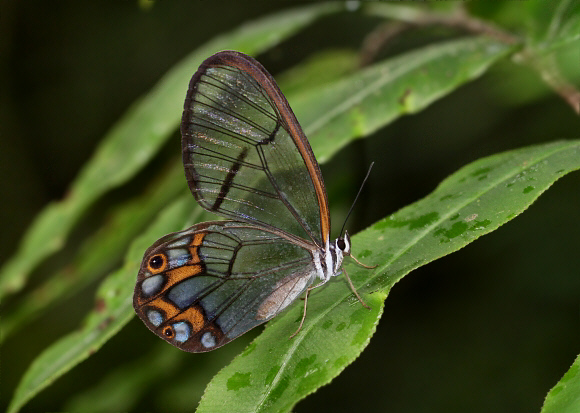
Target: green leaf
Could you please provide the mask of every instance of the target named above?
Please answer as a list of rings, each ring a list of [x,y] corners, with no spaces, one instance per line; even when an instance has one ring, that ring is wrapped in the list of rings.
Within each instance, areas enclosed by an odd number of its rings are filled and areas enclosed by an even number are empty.
[[[546,55],[554,52],[561,48],[572,47],[580,41],[580,3],[569,0],[561,0],[552,2],[535,2],[534,12],[530,18],[533,22],[534,30],[527,34],[527,47],[537,55]]]
[[[51,275],[45,282],[22,298],[12,311],[4,313],[0,323],[1,334],[0,342],[4,341],[15,332],[21,329],[50,306],[108,272],[115,268],[125,255],[129,244],[142,231],[161,209],[186,190],[181,162],[173,162],[172,166],[158,179],[154,180],[144,194],[121,205],[117,206],[103,227],[85,241],[70,263],[63,270]]]
[[[412,270],[455,251],[504,224],[522,212],[559,178],[572,171],[580,168],[580,141],[550,143],[494,155],[469,164],[446,179],[430,195],[375,224],[352,238],[354,254],[366,263],[379,266],[372,271],[348,264],[347,270],[359,292],[371,307],[370,311],[360,305],[344,281],[337,280],[314,292],[309,299],[308,314],[303,328],[293,340],[285,339],[297,328],[302,312],[302,305],[295,305],[287,312],[270,322],[262,334],[239,356],[216,376],[209,385],[199,407],[199,412],[224,411],[223,406],[235,406],[238,412],[289,411],[299,400],[330,381],[358,356],[368,343],[382,312],[383,301],[394,284]]]
[[[556,385],[549,392],[545,400],[541,413],[577,413],[580,409],[580,356],[578,356],[568,371]]]
[[[236,412],[290,411],[295,403],[331,380],[356,358],[368,343],[382,314],[386,294],[379,292],[364,298],[371,310],[364,308],[352,295],[347,284],[339,280],[309,295],[308,313],[304,327],[296,337],[288,339],[296,330],[302,316],[302,303],[295,303],[290,310],[268,324],[261,335],[213,379],[206,390],[197,412],[208,412],[227,411],[223,406],[236,406]]]
[[[580,3],[572,0],[556,0],[551,2],[533,1],[528,4],[526,10],[522,15],[527,17],[528,29],[523,36],[525,45],[521,52],[514,56],[514,61],[527,65],[537,72],[538,76],[567,102],[576,112],[580,114],[580,89],[572,83],[579,80],[578,62],[578,51],[580,47]]]
[[[580,39],[580,12],[570,18],[561,28],[558,35],[558,39],[553,39],[552,44],[558,47],[562,44],[566,44],[575,42],[577,43]]]
[[[402,6],[399,4],[388,2],[368,2],[363,4],[363,11],[368,14],[386,19],[398,20],[403,22],[414,23],[419,21],[424,17],[425,13],[429,13],[432,8],[424,4],[416,4]]]
[[[507,152],[487,157],[469,164],[441,182],[434,192],[422,200],[403,209],[390,217],[375,224],[364,234],[370,236],[368,242],[381,242],[381,255],[387,255],[386,273],[373,275],[361,291],[371,291],[387,289],[411,270],[459,249],[481,236],[499,227],[521,213],[557,180],[566,174],[580,168],[580,141],[561,141]],[[365,258],[368,254],[363,252],[360,258]]]
[[[236,49],[250,54],[254,54],[271,47],[310,23],[319,16],[337,10],[338,4],[321,4],[283,12],[245,25],[208,43],[185,58],[163,77],[153,89],[127,112],[125,116],[107,134],[91,160],[86,164],[72,185],[68,194],[64,200],[50,204],[38,215],[21,242],[16,254],[5,264],[0,272],[0,299],[19,291],[25,284],[29,274],[42,260],[62,247],[68,234],[81,215],[105,192],[126,182],[133,176],[154,156],[165,141],[177,127],[181,115],[184,95],[191,75],[204,59],[217,51],[225,49]]]
[[[325,85],[333,83],[342,78],[355,72],[359,65],[359,57],[356,52],[349,50],[323,50],[303,62],[299,65],[286,71],[275,77],[280,86],[285,96],[288,96]]]
[[[552,41],[556,39],[564,26],[565,26],[570,18],[575,19],[580,11],[578,3],[573,0],[555,0],[550,2],[536,1],[530,3],[531,7],[531,31],[526,34],[533,43],[540,43],[546,41]]]
[[[191,221],[192,212],[190,195],[188,194],[173,203],[163,211],[146,232],[134,241],[128,253],[125,265],[106,279],[101,285],[96,295],[95,308],[88,316],[80,329],[62,338],[48,348],[36,358],[21,380],[10,404],[8,412],[16,412],[29,400],[63,374],[95,352],[115,334],[133,317],[132,294],[135,276],[138,271],[144,250],[163,234],[182,229],[184,222]],[[197,219],[201,214],[201,208],[196,208]]]
[[[471,38],[437,44],[419,49],[371,66],[347,78],[301,94],[289,95],[289,100],[294,111],[311,143],[319,162],[323,162],[346,145],[352,138],[367,136],[402,115],[420,111],[431,103],[454,90],[461,85],[480,76],[495,62],[511,51],[510,47],[487,38]]]
[[[547,39],[555,39],[562,27],[566,25],[569,19],[578,15],[578,2],[574,0],[552,0],[548,1],[538,0],[531,0],[522,2],[471,2],[466,6],[470,13],[486,20],[491,21],[493,25],[500,26],[505,30],[509,30],[512,34],[517,35],[527,44],[535,44],[543,42]]]
[[[180,362],[183,358],[183,353],[176,349],[167,349],[165,343],[160,342],[154,351],[145,354],[137,360],[120,366],[105,377],[102,382],[81,394],[74,395],[70,401],[63,410],[70,412],[96,413],[129,411],[138,401],[149,386],[161,379],[170,380],[177,369]]]

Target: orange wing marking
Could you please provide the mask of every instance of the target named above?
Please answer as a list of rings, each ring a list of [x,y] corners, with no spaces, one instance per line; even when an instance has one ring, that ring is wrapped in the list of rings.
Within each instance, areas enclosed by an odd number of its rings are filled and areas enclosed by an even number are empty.
[[[148,306],[152,307],[152,308],[160,310],[164,312],[164,320],[166,320],[176,316],[180,310],[174,305],[164,300],[163,298],[159,297],[151,302]]]
[[[189,262],[191,264],[197,264],[201,263],[201,260],[198,253],[200,247],[202,243],[204,238],[207,233],[196,233],[190,245],[189,252],[190,252],[191,258]]]
[[[195,307],[190,307],[182,313],[177,316],[171,321],[186,321],[190,323],[192,327],[193,333],[199,332],[205,325],[205,321],[203,315],[199,309]]]

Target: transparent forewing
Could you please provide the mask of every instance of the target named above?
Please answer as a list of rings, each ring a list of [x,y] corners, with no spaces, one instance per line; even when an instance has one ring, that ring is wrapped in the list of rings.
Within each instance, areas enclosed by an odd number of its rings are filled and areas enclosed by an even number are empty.
[[[316,275],[311,251],[277,234],[246,223],[231,221],[202,223],[182,232],[169,235],[161,239],[146,252],[138,277],[134,295],[134,306],[138,315],[152,331],[172,344],[186,351],[195,352],[208,351],[227,343],[252,328],[269,320],[285,308],[311,285]]]
[[[185,105],[181,127],[184,165],[190,188],[200,204],[206,209],[234,219],[278,228],[322,246],[330,230],[326,195],[319,168],[308,143],[286,100],[271,77],[260,64],[250,57],[234,52],[221,52],[209,58],[192,78]]]

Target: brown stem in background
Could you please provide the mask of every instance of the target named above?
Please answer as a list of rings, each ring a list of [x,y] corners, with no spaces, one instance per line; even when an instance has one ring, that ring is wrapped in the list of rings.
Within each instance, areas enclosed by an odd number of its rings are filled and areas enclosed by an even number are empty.
[[[360,58],[360,65],[364,67],[372,63],[380,51],[386,48],[393,39],[412,29],[437,25],[462,30],[475,35],[486,35],[508,45],[516,45],[521,40],[488,22],[472,17],[461,6],[453,15],[444,15],[427,12],[422,13],[413,20],[402,22],[398,21],[386,23],[379,26],[366,37],[361,47]],[[528,65],[538,72],[544,81],[570,105],[576,113],[580,114],[580,90],[562,75],[552,56],[537,56],[531,49],[526,49],[514,56],[516,62]]]
[[[566,101],[573,109],[578,114],[580,114],[580,90],[566,79],[562,75],[552,55],[541,57],[536,57],[527,50],[516,55],[516,61],[527,64],[539,73],[544,82],[548,85]]]
[[[380,50],[384,48],[391,40],[399,36],[403,33],[413,28],[415,26],[409,23],[395,22],[390,23],[385,23],[377,27],[377,28],[367,35],[363,42],[360,53],[359,60],[359,66],[364,67],[370,65],[376,58]]]
[[[446,15],[425,13],[421,15],[415,20],[411,22],[392,22],[381,25],[367,36],[362,45],[360,56],[360,62],[361,66],[365,66],[374,61],[379,51],[395,38],[408,30],[420,27],[425,27],[437,25],[447,27],[463,30],[471,34],[484,35],[494,38],[500,42],[512,45],[517,43],[518,39],[510,34],[505,32],[489,23],[475,18],[467,14],[463,8],[459,8],[453,15]]]

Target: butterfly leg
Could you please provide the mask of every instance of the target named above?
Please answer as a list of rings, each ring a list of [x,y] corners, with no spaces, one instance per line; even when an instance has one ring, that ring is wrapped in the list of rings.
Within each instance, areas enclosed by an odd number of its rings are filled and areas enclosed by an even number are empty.
[[[326,282],[322,282],[314,286],[308,288],[306,291],[304,299],[304,309],[302,318],[298,329],[288,338],[291,339],[297,335],[300,331],[303,325],[304,321],[306,317],[306,313],[308,297],[310,291],[322,285]]]
[[[354,293],[358,299],[359,301],[365,308],[370,309],[370,308],[362,299],[358,293],[351,280],[348,274],[345,269],[346,268],[342,268],[342,269],[349,284],[351,289]]]
[[[369,266],[362,263],[352,255],[349,255],[349,257],[353,259],[357,264],[363,267],[363,268],[372,269],[376,268],[379,265]]]

